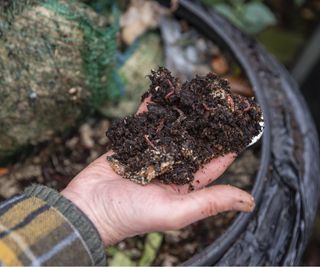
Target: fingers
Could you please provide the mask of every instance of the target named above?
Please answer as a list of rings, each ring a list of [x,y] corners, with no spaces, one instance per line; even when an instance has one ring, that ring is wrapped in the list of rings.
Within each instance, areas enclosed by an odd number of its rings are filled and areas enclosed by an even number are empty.
[[[253,197],[246,192],[235,187],[227,185],[218,185],[200,190],[184,195],[176,196],[175,200],[171,202],[172,204],[166,215],[168,221],[166,225],[167,229],[176,229],[181,228],[194,222],[224,211],[237,211],[250,212],[254,210],[255,204]]]
[[[209,184],[216,179],[221,176],[228,167],[229,167],[236,157],[236,154],[232,153],[231,153],[224,156],[216,158],[213,159],[202,168],[196,172],[194,176],[195,178],[191,185],[193,185],[195,189],[199,189]]]
[[[147,104],[151,102],[151,96],[147,96],[149,97],[146,97],[142,103],[140,105],[136,113],[138,114],[140,113],[145,112],[149,109],[147,109]]]

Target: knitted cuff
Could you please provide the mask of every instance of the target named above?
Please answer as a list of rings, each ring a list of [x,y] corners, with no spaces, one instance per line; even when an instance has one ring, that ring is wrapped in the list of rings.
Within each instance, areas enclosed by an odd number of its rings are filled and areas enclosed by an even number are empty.
[[[87,216],[77,207],[69,200],[64,197],[55,190],[45,186],[41,185],[32,185],[24,190],[25,195],[29,196],[33,196],[41,199],[51,206],[56,209],[77,229],[87,246],[91,254],[94,261],[94,266],[106,266],[106,260],[105,249],[102,241],[98,232],[95,227]]]

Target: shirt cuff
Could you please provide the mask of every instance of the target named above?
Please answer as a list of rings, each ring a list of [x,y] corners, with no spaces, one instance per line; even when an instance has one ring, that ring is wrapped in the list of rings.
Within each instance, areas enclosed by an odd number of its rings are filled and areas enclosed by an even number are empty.
[[[69,200],[64,197],[55,190],[45,186],[41,185],[33,185],[25,189],[25,195],[31,197],[35,197],[43,200],[50,206],[54,208],[60,212],[73,226],[80,234],[87,247],[91,254],[94,262],[94,266],[106,266],[106,260],[105,249],[102,241],[98,232],[95,227],[87,216],[75,205]]]

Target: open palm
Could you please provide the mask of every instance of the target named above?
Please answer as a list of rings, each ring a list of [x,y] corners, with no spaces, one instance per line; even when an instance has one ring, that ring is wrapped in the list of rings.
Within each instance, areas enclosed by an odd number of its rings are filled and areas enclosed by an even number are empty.
[[[188,192],[188,186],[165,185],[155,181],[145,186],[140,185],[121,177],[113,171],[105,157],[113,152],[109,152],[96,160],[74,178],[62,193],[66,197],[75,203],[93,222],[106,245],[112,244],[131,236],[148,232],[178,229],[199,220],[223,211],[234,210],[249,212],[254,209],[254,199],[247,193],[230,185],[218,185],[202,188],[221,175],[234,159],[234,155],[230,154],[213,160],[196,173],[194,183],[195,191]]]
[[[106,158],[113,153],[110,151],[97,159],[75,177],[71,182],[61,193],[76,204],[91,220],[96,227],[105,245],[113,244],[127,237],[148,232],[178,229],[197,221],[224,211],[235,210],[247,212],[252,211],[255,205],[254,200],[251,195],[242,190],[229,185],[218,185],[205,187],[221,175],[234,160],[235,154],[229,154],[212,160],[196,173],[193,183],[194,191],[189,192],[189,185],[166,185],[154,180],[148,185],[143,186],[123,178],[114,172]],[[150,96],[139,106],[138,113],[147,111],[147,104],[150,100]]]

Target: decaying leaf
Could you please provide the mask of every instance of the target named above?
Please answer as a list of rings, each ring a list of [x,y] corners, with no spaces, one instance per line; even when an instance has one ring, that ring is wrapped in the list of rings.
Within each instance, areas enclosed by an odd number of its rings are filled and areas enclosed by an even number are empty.
[[[150,266],[153,262],[155,259],[157,255],[157,253],[161,245],[163,238],[163,234],[157,233],[149,233],[146,237],[143,255],[142,256],[139,262],[139,265],[142,266]]]
[[[125,12],[121,18],[120,23],[122,31],[121,35],[124,42],[129,45],[133,43],[135,39],[148,30],[156,28],[158,25],[161,14],[167,13],[167,11],[154,1],[132,0],[130,6],[126,12]]]

